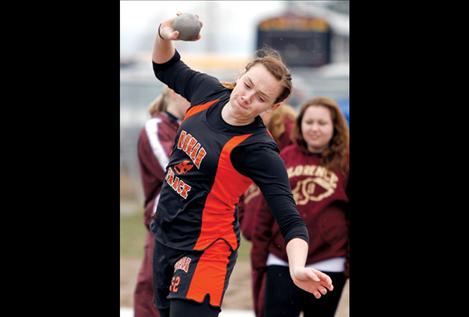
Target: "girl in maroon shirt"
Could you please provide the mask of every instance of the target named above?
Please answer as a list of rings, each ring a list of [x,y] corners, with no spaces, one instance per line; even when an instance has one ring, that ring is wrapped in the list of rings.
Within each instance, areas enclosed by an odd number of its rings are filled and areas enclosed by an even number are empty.
[[[258,279],[253,281],[255,297],[259,297],[262,281],[262,276],[266,273],[265,300],[264,312],[266,317],[279,316],[298,316],[302,310],[305,317],[311,316],[320,317],[334,316],[346,278],[346,264],[348,256],[348,218],[347,214],[348,200],[346,189],[348,174],[348,143],[349,135],[347,125],[344,117],[335,101],[326,97],[318,97],[308,101],[302,106],[293,131],[294,144],[287,147],[280,154],[285,163],[297,208],[306,223],[310,238],[306,265],[321,270],[331,277],[335,288],[334,292],[323,298],[317,299],[294,285],[290,280],[284,241],[279,231],[278,225],[272,217],[265,202],[256,214],[253,228],[251,258],[253,270],[257,273]]]

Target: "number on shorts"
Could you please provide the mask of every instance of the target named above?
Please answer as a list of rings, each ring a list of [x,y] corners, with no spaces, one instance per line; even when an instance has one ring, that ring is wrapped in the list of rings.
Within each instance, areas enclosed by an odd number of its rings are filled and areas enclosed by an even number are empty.
[[[180,277],[178,276],[173,276],[170,287],[169,288],[170,292],[176,292],[178,291],[178,287],[180,282]]]

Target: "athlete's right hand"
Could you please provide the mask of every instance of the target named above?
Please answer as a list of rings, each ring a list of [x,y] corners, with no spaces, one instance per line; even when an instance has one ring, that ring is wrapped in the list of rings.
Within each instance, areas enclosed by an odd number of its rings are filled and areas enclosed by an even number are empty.
[[[168,20],[161,22],[159,29],[160,36],[166,40],[180,40],[179,36],[179,32],[173,29],[172,24],[175,18],[175,17]],[[192,39],[187,41],[196,41],[200,39],[201,38],[200,31],[197,37],[197,38]],[[181,11],[176,13],[177,16],[181,15]],[[203,26],[203,22],[199,20],[202,26]]]

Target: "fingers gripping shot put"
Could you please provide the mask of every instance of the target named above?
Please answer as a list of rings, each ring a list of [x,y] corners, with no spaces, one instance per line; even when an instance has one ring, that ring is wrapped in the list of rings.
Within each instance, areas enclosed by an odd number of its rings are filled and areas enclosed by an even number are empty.
[[[151,227],[155,237],[155,245],[153,261],[155,303],[162,316],[180,317],[193,316],[218,316],[224,295],[236,261],[240,238],[236,207],[240,197],[253,182],[259,187],[265,198],[285,240],[290,275],[295,285],[313,294],[317,299],[333,289],[331,278],[319,270],[305,267],[309,238],[306,226],[296,208],[285,167],[280,157],[278,148],[259,115],[277,109],[290,94],[292,87],[291,76],[276,50],[265,50],[245,66],[244,72],[232,83],[222,83],[215,77],[193,70],[182,61],[179,53],[173,46],[172,41],[183,40],[182,29],[176,30],[175,24],[180,15],[160,23],[155,39],[152,56],[154,73],[157,78],[190,102],[175,139],[175,144],[166,169],[165,179]],[[190,33],[188,41],[196,41],[201,38],[200,33]]]
[[[199,20],[198,16],[193,14],[187,13],[182,13],[176,17],[173,22],[172,26],[174,30],[179,32],[179,40],[190,40],[197,39],[202,26],[202,24]]]

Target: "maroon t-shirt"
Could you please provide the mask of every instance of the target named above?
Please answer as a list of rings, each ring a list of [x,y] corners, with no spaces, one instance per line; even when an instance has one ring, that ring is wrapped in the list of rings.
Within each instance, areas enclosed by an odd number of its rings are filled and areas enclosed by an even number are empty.
[[[330,170],[320,165],[321,155],[309,153],[300,148],[296,143],[285,148],[280,154],[285,163],[292,190],[298,211],[307,225],[309,236],[309,251],[306,263],[310,264],[330,258],[347,256],[348,232],[348,221],[347,212],[348,200],[346,189],[347,175],[335,170]],[[267,258],[269,252],[288,262],[285,242],[279,233],[277,224],[268,211],[268,207],[264,202],[255,217],[255,224],[252,235],[253,249],[251,254],[254,268],[261,268],[265,266]]]

